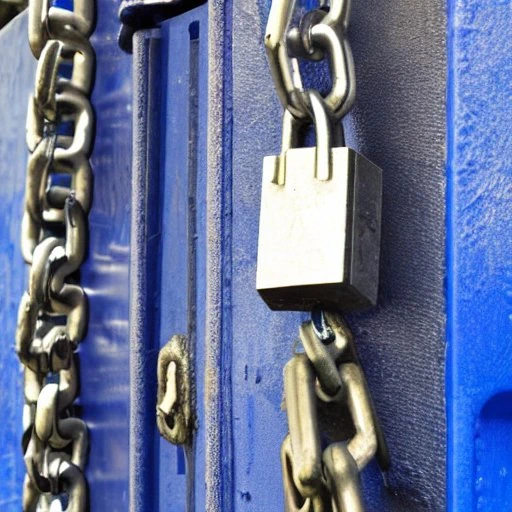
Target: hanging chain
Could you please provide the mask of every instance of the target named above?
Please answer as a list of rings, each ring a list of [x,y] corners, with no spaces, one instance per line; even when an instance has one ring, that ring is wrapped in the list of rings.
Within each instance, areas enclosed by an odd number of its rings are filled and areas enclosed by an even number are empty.
[[[386,444],[375,413],[364,375],[357,358],[351,334],[339,315],[322,312],[323,333],[319,336],[319,327],[313,319],[300,327],[300,341],[306,353],[296,353],[284,368],[285,404],[288,418],[289,432],[282,446],[281,454],[286,512],[362,512],[364,508],[359,482],[359,474],[375,455],[383,472],[389,468],[389,457]]]
[[[318,310],[312,312],[312,319],[300,327],[300,341],[306,353],[296,353],[284,369],[285,401],[289,430],[281,449],[286,512],[362,512],[364,508],[358,475],[374,456],[383,470],[389,467],[389,457],[386,444],[379,426],[363,373],[358,361],[350,332],[339,315]],[[284,107],[282,166],[286,156],[286,149],[293,146],[292,138],[300,125],[314,124],[319,142],[328,138],[320,136],[317,120],[319,113],[325,113],[326,124],[332,125],[334,135],[338,141],[344,139],[340,121],[351,108],[355,98],[355,76],[353,60],[346,33],[349,18],[350,0],[321,1],[318,9],[304,13],[297,26],[291,26],[296,2],[292,0],[273,0],[265,40],[270,66],[278,95]],[[316,89],[305,87],[300,69],[300,59],[314,61],[328,60],[331,82],[331,91],[322,95]],[[328,162],[319,161],[321,155],[328,155],[331,150],[321,152],[319,146],[316,165],[329,170]]]
[[[75,404],[78,388],[77,357],[76,349],[86,333],[88,308],[85,293],[78,283],[80,266],[86,256],[87,236],[87,214],[90,206],[92,179],[89,160],[94,134],[94,117],[89,98],[93,82],[95,59],[89,39],[94,23],[94,0],[74,0],[73,11],[49,4],[47,0],[29,0],[29,41],[32,52],[38,61],[34,93],[29,100],[27,122],[27,144],[29,150],[21,244],[24,260],[30,265],[29,286],[20,303],[16,339],[16,351],[24,367],[24,393],[25,397],[23,449],[27,473],[23,493],[23,511],[54,510],[53,503],[61,499],[61,509],[71,512],[86,510],[87,496],[84,474],[88,445],[88,432],[85,423],[76,416]]]
[[[325,7],[307,12],[301,19],[298,27],[290,27],[295,0],[273,0],[265,38],[265,43],[276,90],[285,110],[297,120],[311,123],[313,116],[308,91],[303,84],[298,58],[319,61],[327,59],[330,65],[332,86],[328,94],[324,95],[323,100],[331,120],[339,121],[352,107],[355,97],[355,73],[351,50],[345,34],[348,23],[350,7],[350,0],[331,0],[330,8]]]

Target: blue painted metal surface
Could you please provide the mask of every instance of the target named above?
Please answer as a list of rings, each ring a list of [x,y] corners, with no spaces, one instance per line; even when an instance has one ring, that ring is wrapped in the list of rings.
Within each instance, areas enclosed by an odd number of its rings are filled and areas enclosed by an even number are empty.
[[[512,41],[510,34],[512,11],[510,2],[497,0],[487,2],[451,0],[449,17],[448,170],[449,189],[448,204],[448,346],[447,378],[448,428],[448,510],[452,512],[467,511],[491,512],[511,510],[512,506],[512,237],[511,223],[512,201],[512,135],[510,121],[512,117]]]
[[[183,511],[188,499],[198,510],[239,511],[282,510],[282,494],[278,453],[286,428],[282,404],[282,367],[287,360],[302,314],[270,313],[254,291],[261,156],[278,151],[281,108],[275,96],[261,42],[270,1],[217,1],[136,36],[135,71],[135,141],[134,204],[131,212],[131,58],[120,53],[116,45],[116,4],[100,0],[97,28],[93,38],[98,57],[98,73],[93,99],[97,114],[97,137],[92,160],[95,176],[90,255],[81,276],[91,302],[91,328],[81,349],[82,409],[91,430],[91,452],[88,470],[92,510]],[[420,20],[432,20],[422,40],[412,15],[407,25],[395,6],[370,1],[354,9],[352,38],[360,82],[359,103],[346,126],[348,141],[385,168],[384,266],[380,309],[351,319],[395,462],[386,491],[374,466],[364,474],[369,510],[444,510],[443,327],[443,191],[442,160],[445,134],[443,97],[444,75],[442,15],[421,3],[408,2]],[[448,352],[446,386],[448,417],[447,509],[454,512],[508,510],[512,505],[512,361],[511,342],[512,288],[510,211],[512,206],[510,137],[512,50],[509,34],[512,18],[509,2],[449,1],[447,284]],[[0,503],[9,512],[19,510],[23,465],[18,442],[21,435],[21,375],[13,348],[17,303],[26,284],[26,269],[20,257],[19,236],[26,156],[24,129],[27,95],[32,88],[35,64],[26,44],[26,15],[21,16],[0,32],[0,48],[10,48],[14,40],[20,52],[0,51],[1,107],[0,150],[0,284],[0,318],[3,328],[0,356],[0,408],[7,420],[0,423]],[[174,332],[190,333],[195,343],[199,428],[195,445],[184,452],[158,439],[154,419],[157,351]],[[400,45],[384,45],[378,27],[396,30],[407,44],[407,58]],[[423,52],[433,39],[432,55]]]
[[[131,275],[131,365],[133,406],[131,416],[131,463],[130,494],[134,510],[181,512],[194,503],[197,510],[204,510],[205,453],[204,422],[204,371],[206,259],[206,152],[208,60],[207,49],[208,45],[207,6],[202,6],[176,18],[166,21],[157,29],[136,33],[134,40],[135,119],[140,120],[135,126],[134,142],[132,239],[134,247]],[[187,334],[194,352],[198,427],[193,445],[185,448],[176,447],[159,438],[155,422],[156,390],[156,362],[159,349],[167,343],[174,334]],[[155,491],[149,496],[148,489]]]
[[[79,404],[90,430],[91,448],[87,472],[92,510],[108,510],[124,512],[128,509],[128,419],[129,403],[128,290],[131,174],[131,59],[118,50],[115,37],[118,27],[115,3],[99,0],[96,30],[92,38],[97,54],[97,76],[92,100],[96,115],[96,138],[92,159],[94,175],[94,197],[90,217],[90,237],[89,256],[81,271],[81,279],[87,293],[90,305],[90,320],[88,334],[80,349],[81,395]],[[0,408],[6,421],[0,422],[0,503],[7,512],[21,511],[21,493],[24,468],[21,450],[22,374],[13,348],[18,303],[27,283],[28,269],[22,261],[20,249],[20,225],[23,203],[26,161],[28,154],[25,143],[25,124],[28,95],[33,89],[36,63],[29,50],[27,35],[27,14],[23,13],[0,32],[0,79],[2,83],[0,137],[0,176],[3,184],[0,190],[0,315],[2,322],[2,340],[0,347]]]
[[[93,202],[89,217],[90,234],[88,258],[81,271],[81,278],[89,299],[90,310],[88,335],[80,349],[81,365],[81,402],[84,418],[89,425],[91,446],[87,470],[91,510],[106,510],[124,512],[128,509],[128,478],[129,468],[128,445],[130,397],[129,392],[129,300],[130,229],[132,80],[132,65],[130,57],[119,51],[115,36],[118,30],[116,2],[97,0],[97,25],[91,40],[96,53],[96,76],[92,99],[96,117],[96,137],[91,160],[94,176]]]
[[[147,37],[145,33],[141,32],[134,35],[134,51],[133,72],[134,84],[132,196],[132,222],[131,242],[133,249],[130,273],[130,378],[131,394],[130,423],[130,465],[129,500],[133,511],[153,510],[158,498],[158,483],[155,466],[156,440],[154,413],[154,398],[157,389],[155,375],[158,347],[155,341],[155,315],[154,298],[157,293],[156,268],[158,262],[159,232],[159,217],[160,211],[158,198],[160,132],[158,118],[160,75],[158,66],[153,63],[154,52],[158,61],[160,46],[157,38]],[[151,489],[150,494],[146,493],[145,489]]]
[[[175,447],[161,439],[159,467],[160,495],[160,511],[179,512],[187,509],[186,504],[179,501],[179,491],[176,487],[181,477],[186,491],[185,472],[194,477],[188,482],[188,509],[206,510],[204,496],[205,467],[208,463],[205,457],[204,405],[205,401],[204,356],[205,352],[206,264],[207,239],[206,224],[206,180],[207,176],[206,155],[207,146],[208,68],[208,10],[206,5],[162,24],[162,55],[166,95],[161,114],[164,127],[161,151],[162,240],[159,267],[160,301],[159,344],[164,346],[173,334],[182,333],[188,336],[195,366],[195,398],[198,427],[193,445],[184,449]],[[185,468],[185,454],[188,460]]]
[[[198,309],[195,315],[198,395],[199,427],[195,458],[193,493],[197,510],[220,511],[281,510],[283,505],[279,449],[286,430],[286,417],[282,410],[282,366],[289,359],[302,315],[269,312],[254,290],[262,156],[279,150],[282,111],[272,84],[262,42],[270,1],[210,1],[208,7],[208,165],[198,165],[195,195],[183,200],[191,185],[189,142],[190,98],[187,94],[191,14],[168,21],[162,30],[145,31],[134,36],[135,106],[132,287],[131,308],[132,372],[131,454],[131,506],[139,512],[160,509],[183,510],[187,490],[180,451],[158,440],[154,424],[155,371],[157,350],[175,330],[190,331],[190,292],[195,285]],[[360,102],[346,125],[348,140],[385,168],[385,267],[381,308],[352,321],[395,460],[386,490],[374,465],[365,472],[365,488],[370,509],[403,511],[442,510],[444,502],[444,386],[442,361],[444,352],[443,253],[444,208],[439,199],[444,193],[444,30],[442,9],[437,3],[411,2],[406,13],[391,5],[355,8],[353,40],[360,79]],[[400,46],[382,45],[380,26],[393,27],[409,45],[406,59]],[[198,239],[190,248],[190,217],[195,203]],[[421,40],[416,36],[425,17],[436,20]],[[420,11],[423,17],[404,26],[403,17]],[[307,75],[315,83],[325,79],[325,70],[319,75],[311,68]],[[435,47],[429,56],[422,52],[426,40]],[[205,88],[199,94],[199,110],[204,112]],[[195,248],[195,271],[191,272],[189,256]],[[162,124],[157,123],[159,109],[165,109]],[[200,19],[201,40],[206,13]],[[409,262],[418,260],[422,272]],[[404,183],[415,185],[413,194]],[[384,103],[376,90],[387,96]],[[411,349],[421,355],[411,358]]]

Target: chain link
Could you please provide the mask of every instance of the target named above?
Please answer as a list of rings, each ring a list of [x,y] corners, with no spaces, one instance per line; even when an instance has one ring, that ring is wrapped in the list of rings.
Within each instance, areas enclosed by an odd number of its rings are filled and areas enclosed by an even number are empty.
[[[281,454],[286,512],[363,512],[364,506],[359,481],[359,474],[372,458],[376,457],[383,471],[389,467],[389,457],[386,444],[379,426],[363,373],[357,358],[351,334],[339,315],[321,311],[312,311],[312,320],[303,324],[300,329],[300,340],[305,352],[295,354],[284,368],[285,400],[289,432],[282,445]],[[354,66],[351,50],[346,35],[350,10],[350,0],[321,1],[318,8],[304,13],[297,26],[293,26],[295,0],[273,0],[264,41],[277,93],[285,109],[283,124],[283,150],[277,162],[275,183],[284,184],[287,150],[295,145],[301,125],[313,124],[316,130],[317,146],[315,176],[321,180],[329,180],[331,167],[331,142],[343,142],[343,132],[340,121],[353,105],[356,89]],[[332,88],[325,94],[305,86],[299,65],[302,59],[313,61],[328,61]]]
[[[16,351],[24,368],[24,393],[25,397],[23,449],[27,473],[23,493],[23,511],[52,511],[55,501],[61,501],[61,509],[71,512],[80,512],[86,509],[87,495],[84,475],[88,446],[88,431],[85,423],[74,414],[78,387],[77,355],[75,351],[86,333],[88,308],[84,291],[77,282],[77,273],[86,255],[87,237],[87,215],[91,199],[92,174],[89,161],[94,133],[94,117],[89,98],[93,81],[95,62],[94,53],[88,38],[94,26],[94,0],[75,0],[72,11],[49,4],[47,0],[29,0],[29,41],[32,52],[38,61],[34,92],[29,99],[27,119],[27,145],[30,153],[28,161],[21,243],[23,257],[30,266],[29,286],[20,303],[16,339]]]
[[[332,0],[331,5],[327,12],[323,9],[311,11],[303,17],[299,27],[290,27],[293,14],[294,0],[273,0],[265,38],[265,44],[276,89],[283,106],[297,119],[307,121],[313,119],[309,99],[308,90],[304,87],[299,65],[298,57],[314,60],[329,59],[332,88],[324,98],[325,105],[332,119],[339,120],[350,110],[354,101],[356,92],[354,62],[348,40],[345,36],[350,8],[350,0]]]
[[[383,472],[389,467],[389,457],[386,444],[377,419],[362,370],[357,359],[351,333],[338,315],[325,312],[323,322],[334,336],[326,343],[318,334],[318,330],[313,321],[305,322],[300,329],[300,340],[306,353],[296,353],[284,369],[285,391],[285,401],[289,432],[282,445],[281,456],[286,508],[286,512],[362,512],[364,508],[359,482],[359,474],[375,455]]]

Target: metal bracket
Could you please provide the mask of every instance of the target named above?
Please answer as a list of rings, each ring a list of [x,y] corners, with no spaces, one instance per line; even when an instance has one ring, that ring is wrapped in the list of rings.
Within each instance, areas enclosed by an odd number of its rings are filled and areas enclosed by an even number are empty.
[[[120,48],[128,53],[132,53],[132,38],[134,33],[139,30],[155,28],[164,20],[180,15],[206,2],[206,0],[122,0],[119,15],[122,26],[119,36],[118,41]]]
[[[156,413],[157,425],[161,435],[172,444],[180,445],[189,444],[192,437],[192,433],[196,426],[195,414],[192,403],[192,369],[188,339],[183,335],[175,335],[160,351],[158,362],[158,389]]]

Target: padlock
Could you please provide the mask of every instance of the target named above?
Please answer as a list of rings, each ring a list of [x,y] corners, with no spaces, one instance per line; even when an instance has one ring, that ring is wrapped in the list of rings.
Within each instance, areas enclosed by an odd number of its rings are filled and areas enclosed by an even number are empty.
[[[349,147],[332,147],[331,122],[321,97],[316,91],[309,91],[309,101],[315,124],[316,147],[295,148],[299,123],[286,111],[283,123],[283,148],[280,156],[269,156],[264,159],[257,269],[257,290],[272,310],[308,311],[316,307],[348,311],[363,309],[375,305],[377,298],[380,251],[382,187],[382,170],[364,157]]]

